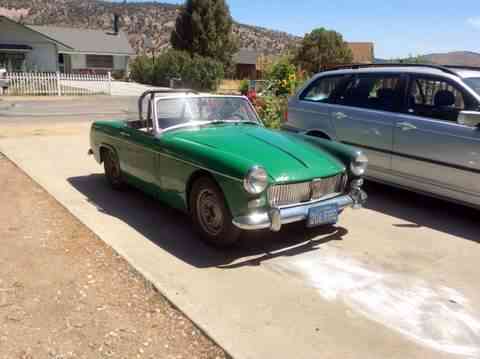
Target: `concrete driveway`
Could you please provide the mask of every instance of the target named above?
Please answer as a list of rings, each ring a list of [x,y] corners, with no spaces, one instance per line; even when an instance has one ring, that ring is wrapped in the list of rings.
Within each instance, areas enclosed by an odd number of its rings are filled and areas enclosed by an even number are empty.
[[[57,133],[45,124],[30,121],[44,130],[35,136],[16,136],[11,132],[0,139],[0,150],[45,188],[63,205],[156,285],[167,297],[236,358],[480,358],[480,267],[477,263],[480,256],[479,212],[444,202],[375,184],[367,184],[370,200],[367,208],[360,211],[346,210],[337,227],[307,230],[300,225],[292,225],[279,234],[261,232],[245,236],[239,248],[222,253],[205,245],[192,233],[189,218],[134,190],[118,193],[109,189],[102,175],[102,170],[86,153],[88,146],[88,124],[72,124],[70,133]],[[0,137],[3,129],[0,120]]]

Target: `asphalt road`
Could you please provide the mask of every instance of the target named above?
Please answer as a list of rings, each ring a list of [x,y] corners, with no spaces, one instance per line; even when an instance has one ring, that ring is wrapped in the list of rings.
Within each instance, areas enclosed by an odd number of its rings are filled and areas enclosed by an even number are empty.
[[[102,175],[102,169],[86,153],[88,146],[88,121],[79,123],[62,118],[69,127],[69,132],[58,132],[58,126],[25,117],[21,136],[0,118],[0,150],[45,188],[62,204],[148,278],[174,303],[236,358],[480,358],[480,292],[478,259],[480,255],[479,212],[460,206],[368,182],[366,189],[370,197],[367,208],[358,211],[346,210],[337,227],[308,230],[299,224],[291,225],[280,233],[261,232],[245,236],[240,246],[232,251],[220,252],[205,245],[192,233],[189,218],[134,190],[118,193],[109,189]]]

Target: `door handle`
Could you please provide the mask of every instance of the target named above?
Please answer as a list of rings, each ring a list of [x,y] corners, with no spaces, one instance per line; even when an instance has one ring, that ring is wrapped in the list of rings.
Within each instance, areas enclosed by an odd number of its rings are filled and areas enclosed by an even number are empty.
[[[338,120],[346,119],[348,116],[342,112],[335,112],[334,115],[334,117]]]
[[[398,124],[397,122],[397,127],[401,128],[403,132],[404,131],[414,130],[418,128],[414,125],[408,122],[399,122]]]
[[[120,134],[121,136],[126,137],[130,137],[130,134],[126,132],[121,131]]]

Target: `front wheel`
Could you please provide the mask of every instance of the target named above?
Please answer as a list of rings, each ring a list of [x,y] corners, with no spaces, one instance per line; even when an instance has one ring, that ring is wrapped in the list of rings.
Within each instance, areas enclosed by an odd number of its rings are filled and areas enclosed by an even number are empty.
[[[103,154],[104,168],[106,178],[111,187],[117,190],[121,190],[124,189],[125,185],[122,178],[122,175],[118,158],[115,153],[111,150],[105,149]]]
[[[221,190],[213,180],[207,177],[201,177],[193,185],[189,201],[192,219],[195,228],[203,240],[210,244],[220,247],[230,246],[237,242],[242,231],[232,224],[232,217],[230,212],[226,205],[225,199]]]

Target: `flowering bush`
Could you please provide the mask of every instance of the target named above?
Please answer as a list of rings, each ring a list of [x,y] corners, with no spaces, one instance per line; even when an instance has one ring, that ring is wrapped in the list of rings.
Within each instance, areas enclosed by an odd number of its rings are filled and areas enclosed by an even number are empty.
[[[288,96],[294,94],[299,87],[305,80],[305,76],[304,72],[298,70],[290,61],[289,57],[285,57],[270,66],[266,73],[266,77],[267,83],[261,97],[257,97],[251,102],[256,106],[257,111],[267,127],[276,129],[281,127],[287,108]]]
[[[257,97],[254,104],[259,115],[266,127],[274,129],[279,129],[284,119],[284,114],[287,108],[287,97],[269,96],[264,96],[262,97]]]

